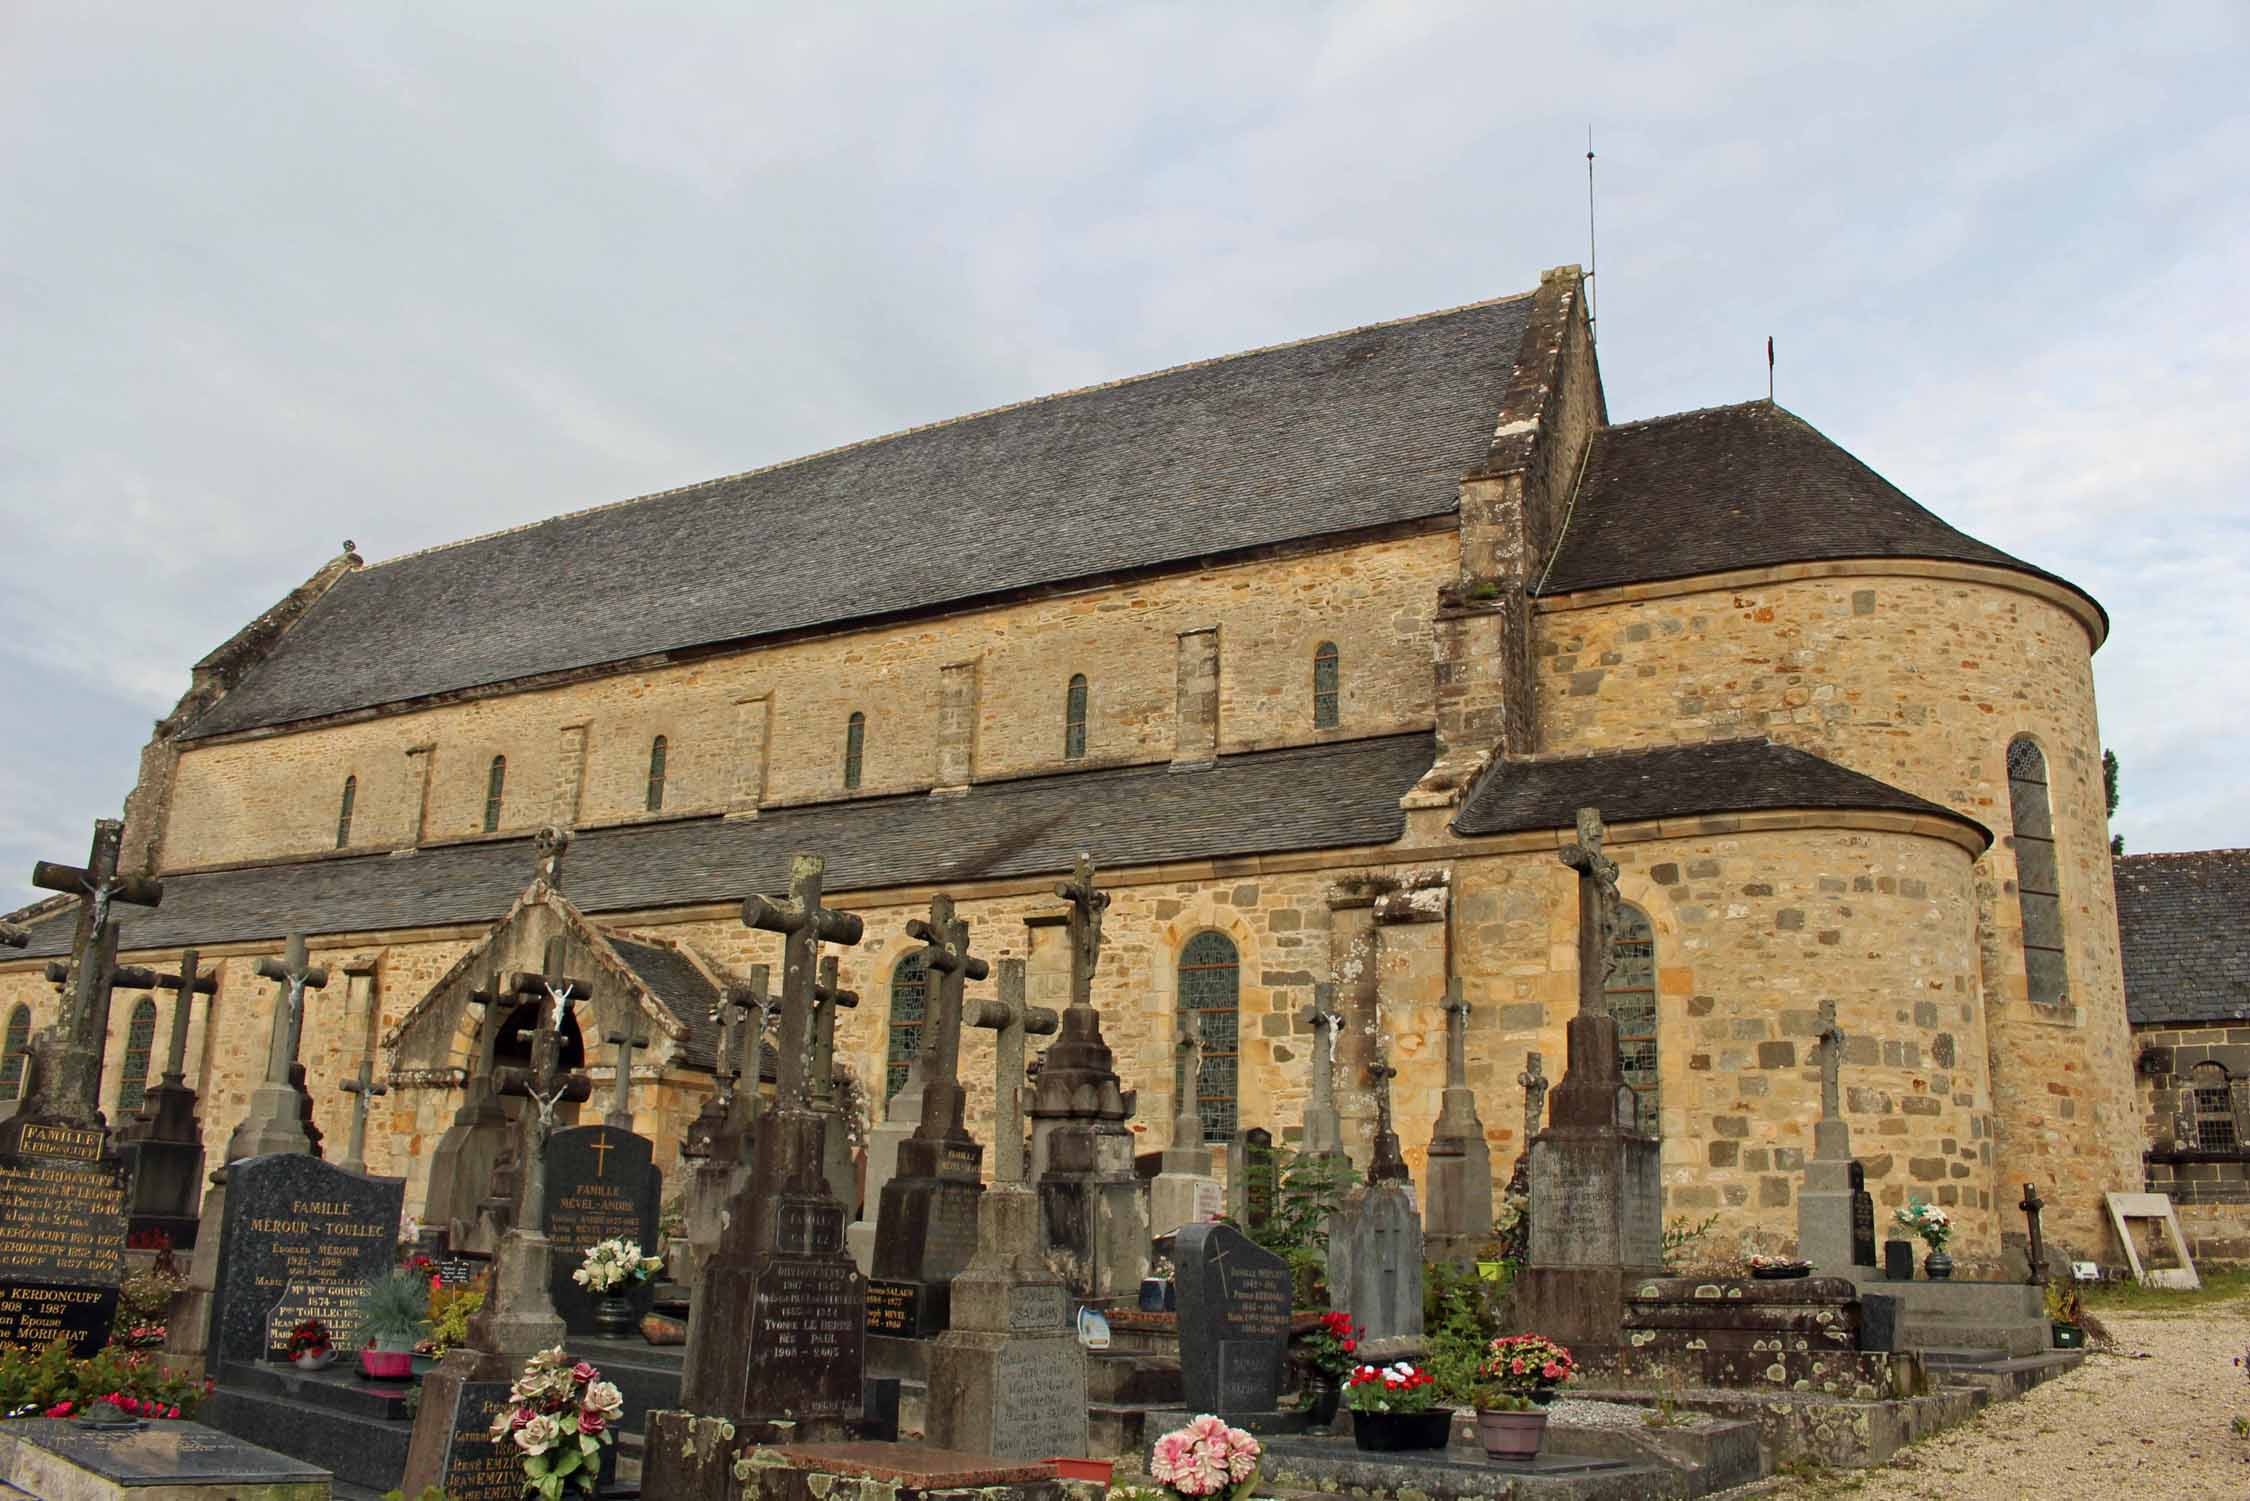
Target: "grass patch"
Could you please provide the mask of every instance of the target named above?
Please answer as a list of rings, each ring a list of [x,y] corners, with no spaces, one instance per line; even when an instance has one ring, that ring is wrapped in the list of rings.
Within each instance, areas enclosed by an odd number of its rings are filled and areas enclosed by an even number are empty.
[[[2086,1286],[2082,1291],[2086,1307],[2100,1314],[2122,1314],[2140,1316],[2191,1316],[2250,1296],[2250,1269],[2224,1268],[2201,1272],[2203,1287],[2194,1292],[2154,1287],[2132,1282]]]

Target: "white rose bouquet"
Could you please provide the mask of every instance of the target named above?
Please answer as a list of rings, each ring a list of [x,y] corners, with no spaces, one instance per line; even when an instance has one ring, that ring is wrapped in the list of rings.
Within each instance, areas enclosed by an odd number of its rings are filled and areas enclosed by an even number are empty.
[[[655,1274],[664,1265],[660,1257],[644,1255],[636,1241],[613,1237],[589,1247],[580,1266],[572,1273],[574,1282],[592,1292],[603,1293],[639,1285]]]

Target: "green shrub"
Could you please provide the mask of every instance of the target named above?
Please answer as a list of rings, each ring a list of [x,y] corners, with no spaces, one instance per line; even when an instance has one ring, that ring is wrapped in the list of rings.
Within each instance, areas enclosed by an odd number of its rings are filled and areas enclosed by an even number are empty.
[[[66,1417],[105,1397],[115,1394],[165,1409],[163,1416],[190,1416],[211,1384],[193,1382],[167,1372],[146,1352],[107,1348],[81,1360],[70,1356],[67,1343],[59,1339],[36,1351],[10,1349],[0,1352],[0,1413],[8,1417],[47,1415],[62,1404],[70,1403],[70,1411],[53,1414]]]

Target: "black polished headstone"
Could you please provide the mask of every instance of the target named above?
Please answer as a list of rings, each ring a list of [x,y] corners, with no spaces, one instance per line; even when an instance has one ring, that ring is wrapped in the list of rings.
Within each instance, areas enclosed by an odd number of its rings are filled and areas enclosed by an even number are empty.
[[[1859,1299],[1861,1312],[1857,1346],[1860,1351],[1887,1352],[1898,1350],[1900,1297],[1896,1295],[1862,1291]]]
[[[551,1246],[551,1295],[557,1311],[572,1334],[594,1334],[601,1297],[578,1286],[572,1278],[588,1248],[604,1239],[623,1238],[636,1242],[647,1255],[655,1255],[662,1175],[653,1167],[653,1143],[637,1134],[602,1124],[556,1130],[545,1148],[547,1196],[544,1229]],[[653,1279],[626,1295],[636,1321],[648,1312],[654,1297]]]
[[[1883,1242],[1883,1268],[1886,1279],[1896,1281],[1912,1281],[1914,1269],[1914,1247],[1911,1241],[1890,1239]]]
[[[69,1340],[75,1355],[89,1355],[107,1342],[124,1268],[127,1181],[124,1163],[108,1151],[106,1133],[63,1125],[25,1122],[16,1133],[19,1150],[0,1154],[0,1346],[35,1350],[57,1338]]]
[[[212,1366],[261,1360],[277,1348],[275,1314],[320,1317],[340,1351],[358,1348],[356,1303],[367,1286],[393,1269],[402,1204],[404,1181],[358,1175],[302,1154],[277,1154],[239,1160],[227,1167],[227,1195],[215,1276],[208,1360]]]
[[[1225,1224],[1199,1223],[1182,1227],[1174,1238],[1173,1258],[1178,1289],[1178,1321],[1182,1386],[1188,1410],[1225,1415],[1272,1412],[1277,1408],[1292,1305],[1292,1281],[1286,1262]]]
[[[1852,1261],[1855,1266],[1876,1266],[1876,1236],[1874,1202],[1865,1185],[1864,1166],[1855,1159],[1851,1164],[1849,1179],[1851,1192],[1852,1234]]]

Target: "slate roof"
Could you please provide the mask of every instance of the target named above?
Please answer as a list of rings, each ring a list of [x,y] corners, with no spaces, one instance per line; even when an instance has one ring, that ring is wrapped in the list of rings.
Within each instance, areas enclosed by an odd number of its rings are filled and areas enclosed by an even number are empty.
[[[1732,569],[1853,558],[1910,558],[1990,564],[2077,587],[1951,527],[1797,415],[1764,400],[1611,426],[1596,436],[1572,502],[1566,530],[1538,588],[1544,594],[1692,576]]]
[[[1296,849],[1388,844],[1405,831],[1398,800],[1432,762],[1433,738],[1421,733],[1222,757],[1210,770],[1174,773],[1166,766],[1122,768],[976,785],[964,795],[938,798],[914,794],[769,811],[755,820],[698,819],[582,831],[564,861],[563,890],[587,914],[688,904],[787,890],[790,854],[805,849],[827,857],[827,888],[834,892],[1067,871],[1082,849],[1107,868]],[[313,934],[493,921],[508,911],[535,867],[531,839],[525,838],[426,848],[409,855],[376,854],[165,877],[161,907],[131,910],[121,921],[121,948],[128,951],[231,942],[278,941],[291,930]],[[47,956],[66,950],[72,926],[65,915],[36,925],[26,956]]]
[[[1794,809],[1865,810],[1930,814],[1949,818],[1992,838],[1983,825],[1959,813],[1799,749],[1763,739],[1742,739],[1580,756],[1495,762],[1471,791],[1451,825],[1456,833],[1473,836],[1569,828],[1581,806],[1596,806],[1608,824],[1671,817]]]
[[[541,674],[947,604],[1022,588],[1453,512],[1459,480],[1485,458],[1532,303],[1528,294],[1206,362],[1013,406],[401,558],[345,575],[238,685],[189,728],[190,737],[269,725]]]
[[[2129,1024],[2134,1025],[2250,1019],[2250,848],[2134,855],[2115,860],[2115,887]]]
[[[686,1061],[705,1069],[713,1068],[719,1044],[719,1030],[714,1014],[719,992],[690,960],[670,946],[640,942],[614,933],[605,933],[613,950],[655,998],[688,1028],[683,1051]]]

